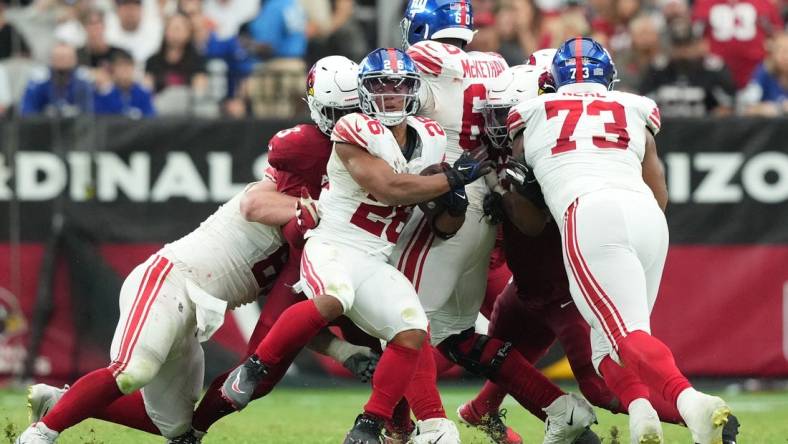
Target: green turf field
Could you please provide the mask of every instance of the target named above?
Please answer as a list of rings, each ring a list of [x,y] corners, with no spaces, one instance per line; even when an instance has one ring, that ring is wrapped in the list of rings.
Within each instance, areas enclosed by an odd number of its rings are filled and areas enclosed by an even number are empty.
[[[366,389],[306,389],[280,388],[267,397],[252,404],[243,412],[226,418],[214,426],[203,442],[207,443],[340,443],[369,394]],[[742,423],[739,444],[788,444],[788,393],[764,393],[758,394],[724,395]],[[60,443],[114,443],[127,444],[162,443],[164,439],[99,421],[89,420],[62,435]],[[27,412],[25,406],[25,394],[21,392],[0,391],[0,416],[3,432],[0,436],[0,443],[13,442],[13,437],[27,425]],[[613,415],[598,409],[599,423],[595,428],[605,444],[617,443],[628,444],[627,416]],[[531,417],[507,397],[505,405],[509,412],[507,421],[523,434],[526,443],[541,443],[542,423]],[[473,395],[473,388],[450,387],[441,390],[450,418],[456,419],[455,412],[458,405]],[[673,425],[664,428],[667,443],[692,443],[687,430]],[[464,427],[460,427],[464,443],[487,443],[482,435]]]

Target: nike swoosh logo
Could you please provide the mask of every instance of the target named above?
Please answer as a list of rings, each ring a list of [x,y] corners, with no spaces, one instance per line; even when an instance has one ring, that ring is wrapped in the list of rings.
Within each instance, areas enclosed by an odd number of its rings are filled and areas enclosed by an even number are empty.
[[[237,392],[235,393],[245,394],[245,392],[241,390],[239,386],[240,378],[240,373],[239,371],[236,375],[235,379],[231,387],[233,391]]]
[[[432,442],[432,444],[436,444],[440,442],[441,438],[445,435],[445,432],[443,433],[439,436],[438,437],[435,441]]]
[[[567,425],[572,426],[573,424],[573,420],[574,406],[572,410],[572,412],[571,410],[569,421],[567,421]]]
[[[560,304],[560,308],[564,308],[569,305],[573,303],[573,301],[571,301],[564,303]]]

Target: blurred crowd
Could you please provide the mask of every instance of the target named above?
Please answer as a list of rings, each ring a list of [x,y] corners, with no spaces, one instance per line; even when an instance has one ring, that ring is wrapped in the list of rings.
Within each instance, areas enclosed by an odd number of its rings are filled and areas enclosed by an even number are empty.
[[[69,116],[86,113],[123,115],[134,118],[160,115],[291,118],[305,113],[302,97],[307,68],[320,57],[337,53],[358,61],[370,50],[381,45],[400,45],[395,32],[381,32],[381,28],[396,28],[405,0],[0,0],[0,117],[40,115]],[[788,111],[788,35],[783,24],[787,9],[781,0],[634,0],[473,0],[477,32],[471,50],[500,52],[511,65],[523,63],[533,50],[557,46],[569,37],[591,35],[610,49],[619,73],[618,89],[648,95],[659,103],[663,116],[749,115],[778,116]]]

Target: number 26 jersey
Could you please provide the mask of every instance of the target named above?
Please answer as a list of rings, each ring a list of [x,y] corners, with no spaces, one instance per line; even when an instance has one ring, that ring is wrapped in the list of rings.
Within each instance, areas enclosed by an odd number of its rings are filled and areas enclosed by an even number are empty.
[[[580,83],[562,86],[555,94],[545,94],[511,108],[507,123],[510,137],[515,138],[522,130],[525,160],[532,169],[542,189],[547,204],[555,218],[560,218],[572,202],[583,194],[604,189],[623,189],[652,194],[642,178],[642,162],[645,154],[646,130],[656,135],[660,128],[660,115],[656,104],[649,98],[628,93],[608,90],[604,85],[592,83]]]

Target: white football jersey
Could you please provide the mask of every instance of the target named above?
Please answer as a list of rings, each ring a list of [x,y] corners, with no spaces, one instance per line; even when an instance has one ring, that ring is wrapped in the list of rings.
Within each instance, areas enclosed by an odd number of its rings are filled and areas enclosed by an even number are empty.
[[[508,67],[506,61],[497,53],[467,52],[452,45],[427,40],[408,47],[407,52],[419,68],[422,79],[422,85],[419,96],[421,103],[419,114],[434,120],[442,126],[447,134],[446,162],[453,163],[464,151],[476,149],[482,142],[484,131],[484,120],[482,112],[487,95],[487,90],[495,78]],[[479,180],[465,187],[471,207],[480,210],[484,195],[489,192],[483,180]]]
[[[285,243],[279,228],[248,221],[240,214],[240,202],[244,192],[237,194],[204,221],[192,232],[162,248],[162,255],[184,266],[187,276],[209,294],[228,303],[229,309],[255,301],[261,288],[276,272],[277,262],[283,259],[276,254]]]
[[[602,189],[625,189],[652,194],[642,178],[642,163],[645,153],[646,129],[656,135],[660,128],[660,115],[656,103],[648,98],[628,93],[608,90],[604,85],[593,83],[566,84],[553,94],[545,94],[511,108],[507,124],[511,138],[523,131],[525,161],[533,169],[554,218],[561,220],[566,209],[575,199],[586,193]]]
[[[372,195],[355,181],[333,149],[327,165],[329,186],[322,191],[319,201],[320,222],[317,228],[308,232],[306,237],[325,236],[332,241],[361,249],[371,254],[381,254],[388,258],[410,214],[411,207],[401,206],[390,206],[376,201]],[[335,126],[331,137],[331,141],[346,143],[362,147],[374,156],[385,160],[396,173],[418,174],[428,166],[444,161],[446,140],[445,132],[435,121],[422,117],[407,117],[407,125],[416,130],[419,140],[409,161],[405,158],[391,131],[377,120],[359,112],[342,117]]]

